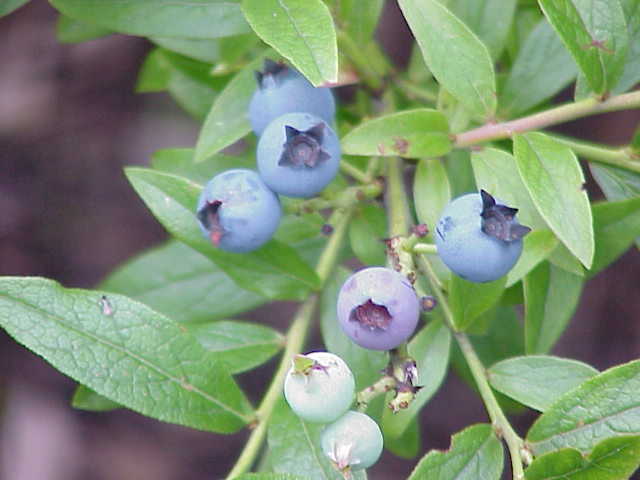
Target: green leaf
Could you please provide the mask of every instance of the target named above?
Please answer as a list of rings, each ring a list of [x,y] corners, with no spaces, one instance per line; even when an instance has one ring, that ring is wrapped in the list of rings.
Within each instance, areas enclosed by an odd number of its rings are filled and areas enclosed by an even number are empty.
[[[496,112],[496,85],[493,64],[487,48],[466,25],[436,0],[400,0],[399,4],[421,50],[429,68],[439,83],[473,114],[489,118]]]
[[[539,264],[539,263],[548,258],[551,253],[558,245],[558,241],[554,234],[547,230],[539,230],[531,232],[523,238],[523,251],[517,262],[512,269],[507,275],[506,288],[510,287],[519,281]]]
[[[233,0],[174,0],[170,2],[163,0],[51,0],[53,6],[69,17],[122,33],[144,36],[157,35],[175,37],[202,38],[215,38],[249,32],[249,28],[242,15],[239,4]]]
[[[527,440],[535,456],[566,447],[574,448],[583,453],[591,452],[597,444],[608,438],[640,434],[640,360],[614,367],[585,382],[556,401],[533,425],[527,435]]]
[[[442,212],[451,199],[451,189],[446,169],[440,159],[422,159],[418,163],[414,178],[413,191],[414,200],[418,221],[427,225],[430,230],[433,230],[437,224]]]
[[[280,474],[274,473],[246,473],[236,478],[236,480],[305,480],[304,477],[297,476],[284,473]]]
[[[527,356],[510,358],[497,363],[490,367],[488,371],[488,377],[492,387],[525,405],[543,412],[549,408],[558,398],[590,378],[598,374],[597,370],[587,364],[574,360],[550,356],[533,356]]]
[[[343,153],[352,155],[401,156],[406,158],[429,157],[439,156],[448,153],[451,149],[451,141],[449,137],[449,129],[446,117],[439,111],[428,109],[416,109],[390,114],[364,122],[351,131],[342,138],[341,145]]]
[[[493,59],[498,60],[505,45],[507,37],[513,21],[516,8],[517,0],[451,0],[446,4],[449,9],[473,31],[487,47]]]
[[[241,156],[220,154],[210,157],[206,162],[194,163],[194,150],[190,148],[161,149],[152,154],[151,165],[153,169],[160,170],[164,172],[185,177],[193,181],[204,184],[217,174],[230,169],[237,168],[241,168],[250,169],[255,168],[255,159],[253,151],[248,153],[250,154]]]
[[[146,57],[139,71],[135,89],[137,93],[143,93],[164,91],[168,89],[169,82],[171,77],[171,70],[163,57],[161,49],[153,49]]]
[[[525,336],[526,352],[530,354],[548,352],[564,331],[577,306],[583,286],[583,278],[568,272],[544,261],[524,278],[525,314]]]
[[[136,191],[167,230],[178,239],[206,256],[228,275],[241,287],[271,299],[305,299],[309,292],[318,288],[319,280],[316,274],[299,256],[294,249],[273,239],[258,250],[240,255],[222,251],[212,246],[201,234],[195,215],[195,207],[202,187],[184,178],[147,169],[130,167],[124,171]]]
[[[627,250],[636,239],[640,239],[640,196],[629,200],[617,202],[604,202],[593,205],[594,227],[596,246],[594,261],[588,275],[594,275],[608,266]]]
[[[353,251],[361,262],[367,265],[384,265],[386,260],[386,249],[383,239],[386,238],[387,224],[385,210],[377,204],[365,204],[360,206],[349,226],[349,236],[351,247]]]
[[[514,116],[526,111],[550,98],[567,86],[576,78],[577,68],[569,53],[546,20],[542,19],[527,37],[515,60],[514,64],[507,77],[501,92],[499,99],[500,110],[508,117]]]
[[[353,40],[359,45],[363,45],[373,41],[375,30],[384,4],[384,0],[341,0],[338,7],[339,11],[340,24],[350,35]]]
[[[411,424],[415,424],[417,415],[424,406],[439,389],[448,371],[451,336],[449,329],[439,320],[431,322],[412,338],[408,345],[408,352],[411,357],[416,360],[419,378],[417,384],[422,387],[408,407],[394,414],[388,407],[384,409],[381,427],[386,437],[398,439],[405,433]]]
[[[408,427],[400,437],[396,438],[385,436],[384,441],[384,447],[385,449],[402,458],[409,459],[415,458],[421,449],[420,424],[417,420],[410,423]]]
[[[320,308],[321,315],[320,324],[323,342],[328,351],[341,357],[349,366],[354,375],[358,390],[370,385],[380,378],[380,371],[388,364],[388,354],[385,352],[366,349],[357,345],[343,332],[338,323],[336,311],[337,297],[342,286],[351,272],[343,267],[338,267],[333,275],[329,280],[322,293]]]
[[[591,210],[587,193],[583,188],[585,180],[578,161],[572,150],[543,134],[535,132],[514,136],[514,150],[519,173],[538,211],[555,234],[580,261],[587,268],[591,268],[594,252],[594,239]]]
[[[119,267],[106,278],[101,285],[101,289],[117,293],[125,294],[151,307],[178,322],[202,322],[222,319],[255,308],[267,300],[263,297],[238,287],[233,280],[202,254],[178,242],[171,241],[160,247],[148,250]]]
[[[49,279],[3,277],[0,281],[0,322],[10,336],[45,359],[63,373],[84,384],[98,393],[131,409],[154,418],[195,428],[223,433],[236,431],[251,420],[250,405],[225,368],[206,352],[186,330],[162,315],[135,301],[121,295],[77,289],[66,289]]]
[[[449,299],[451,311],[454,319],[455,327],[458,331],[463,331],[470,327],[477,318],[492,307],[499,299],[503,292],[506,280],[506,275],[492,282],[482,283],[478,283],[467,281],[456,275],[452,275],[450,285],[450,294]]]
[[[455,149],[448,154],[445,166],[451,186],[452,198],[471,192],[478,191],[474,177],[474,173],[470,159],[470,154],[469,150]]]
[[[263,59],[263,55],[260,56],[237,73],[215,100],[206,118],[201,130],[196,144],[195,161],[202,162],[246,135],[251,129],[248,117],[248,109],[251,97],[256,89],[255,70],[258,69]]]
[[[585,273],[585,269],[580,262],[567,248],[564,244],[558,243],[557,247],[552,252],[549,256],[548,259],[551,264],[580,277],[584,277]]]
[[[119,403],[113,401],[97,393],[85,385],[79,384],[72,398],[72,406],[77,409],[100,412],[113,410],[122,407]]]
[[[154,36],[149,39],[157,45],[163,48],[203,62],[213,63],[217,61],[220,56],[218,39],[198,38],[169,37],[159,36]]]
[[[20,7],[28,2],[30,0],[4,0],[0,5],[0,16],[7,15]]]
[[[56,37],[59,42],[64,43],[78,43],[102,37],[111,34],[112,31],[105,28],[75,20],[60,13],[56,25]]]
[[[208,352],[215,353],[214,357],[228,366],[230,373],[235,374],[250,370],[266,362],[284,346],[285,340],[281,334],[269,327],[253,323],[236,321],[218,321],[210,323],[189,326],[188,329]]]
[[[637,469],[640,463],[640,436],[628,436],[608,439],[598,443],[591,453],[586,458],[580,451],[570,448],[564,449],[546,454],[534,460],[525,473],[526,480],[553,480],[557,479],[578,480],[628,480]]]
[[[271,46],[294,65],[313,85],[318,86],[325,83],[333,83],[337,82],[338,62],[336,34],[331,15],[328,9],[321,0],[242,0],[242,11],[254,31],[263,41]]]
[[[629,46],[623,71],[617,84],[613,89],[613,93],[622,93],[628,90],[640,81],[640,3],[635,0],[621,0],[622,7],[625,13],[628,32]]]
[[[628,45],[628,36],[623,12],[618,0],[539,0],[540,5],[549,21],[554,28],[580,68],[592,90],[597,94],[605,93],[613,87],[622,73]]]
[[[299,475],[307,479],[330,480],[343,480],[342,475],[330,464],[330,460],[326,457],[320,447],[320,436],[324,425],[308,423],[303,421],[293,413],[282,397],[274,410],[268,429],[268,443],[272,467],[275,472]],[[353,475],[353,480],[367,479],[365,474],[358,472]]]
[[[495,435],[491,426],[487,424],[476,424],[452,436],[451,447],[445,452],[432,450],[423,457],[413,471],[408,480],[500,480],[503,468],[503,450],[500,442]]]
[[[516,160],[510,153],[494,148],[485,148],[480,151],[472,152],[471,157],[471,162],[478,190],[483,189],[491,194],[508,206],[518,208],[517,219],[523,224],[535,230],[545,229],[549,228],[544,220],[537,211],[533,201],[520,176],[516,174],[517,168]]]

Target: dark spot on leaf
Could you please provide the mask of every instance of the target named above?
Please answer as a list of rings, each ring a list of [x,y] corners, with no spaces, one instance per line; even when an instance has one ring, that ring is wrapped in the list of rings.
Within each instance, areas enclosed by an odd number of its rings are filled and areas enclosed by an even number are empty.
[[[410,145],[409,141],[403,138],[399,137],[398,137],[394,139],[393,149],[401,155],[406,154],[408,150],[409,145]]]

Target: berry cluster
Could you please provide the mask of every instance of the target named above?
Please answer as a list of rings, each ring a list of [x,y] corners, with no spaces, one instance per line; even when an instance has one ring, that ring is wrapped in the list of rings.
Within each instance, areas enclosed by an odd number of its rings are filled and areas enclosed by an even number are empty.
[[[259,174],[251,170],[238,169],[222,172],[211,179],[204,188],[197,205],[197,217],[203,234],[216,246],[226,251],[240,253],[255,250],[268,241],[276,231],[282,214],[278,195],[305,198],[315,196],[331,182],[337,173],[341,154],[339,140],[330,125],[334,121],[335,103],[330,89],[313,87],[299,72],[283,64],[265,60],[264,70],[256,74],[258,86],[249,104],[249,119],[254,132],[259,138],[256,155]]]
[[[329,423],[322,431],[320,442],[323,451],[337,469],[348,478],[350,472],[368,468],[378,460],[383,448],[383,437],[377,423],[364,413],[349,410],[353,402],[355,394],[355,383],[353,375],[346,363],[339,356],[326,352],[313,352],[306,355],[298,355],[294,358],[292,366],[286,376],[284,386],[284,395],[293,412],[305,421],[317,423]]]

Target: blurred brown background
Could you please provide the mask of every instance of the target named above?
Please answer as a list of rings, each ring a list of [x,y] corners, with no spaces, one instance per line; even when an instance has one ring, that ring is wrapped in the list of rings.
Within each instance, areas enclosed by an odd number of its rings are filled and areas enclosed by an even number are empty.
[[[124,165],[145,165],[155,149],[194,145],[199,126],[162,94],[133,94],[137,71],[150,44],[139,38],[116,35],[78,45],[61,45],[54,39],[56,13],[46,2],[36,1],[0,20],[0,275],[39,275],[53,278],[65,285],[90,288],[121,262],[142,249],[161,242],[167,235],[132,191],[121,172]],[[222,478],[231,466],[246,437],[246,431],[225,438],[151,420],[128,411],[94,414],[71,409],[68,402],[76,384],[0,332],[0,479],[13,480],[193,480]],[[586,361],[601,369],[636,358],[640,353],[640,253],[631,250],[613,266],[588,284],[570,328],[554,350],[556,354]],[[474,422],[487,421],[481,403],[462,382],[452,375],[421,416],[425,452],[428,448],[447,448],[451,434]],[[590,118],[567,126],[564,132],[612,144],[625,143],[640,119],[639,111]],[[388,6],[379,33],[393,59],[402,63],[408,54],[408,31],[392,1]],[[387,454],[370,473],[370,479],[405,478],[415,464]],[[239,379],[256,401],[264,387],[271,364]],[[534,417],[526,414],[516,419],[516,426],[523,432]],[[593,195],[600,195],[592,184]]]

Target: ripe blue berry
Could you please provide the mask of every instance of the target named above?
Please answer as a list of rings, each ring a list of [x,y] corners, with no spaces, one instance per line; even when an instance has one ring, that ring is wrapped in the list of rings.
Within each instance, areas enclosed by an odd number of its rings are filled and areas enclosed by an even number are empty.
[[[225,251],[240,253],[255,250],[269,240],[277,229],[282,214],[279,199],[264,183],[256,172],[243,169],[232,169],[216,175],[207,183],[200,196],[197,208],[197,216],[202,233],[216,246]]]
[[[340,145],[337,136],[325,121],[309,113],[290,113],[279,117],[270,123],[263,133],[258,143],[256,156],[259,172],[265,183],[274,191],[280,194],[293,197],[311,197],[321,191],[335,176],[339,168],[340,154]]]
[[[396,271],[381,267],[370,267],[354,273],[343,285],[338,296],[337,311],[339,322],[345,333],[356,343],[365,348],[377,350],[388,350],[396,347],[412,335],[417,325],[420,311],[420,303],[413,288],[407,279]]]
[[[522,237],[531,230],[519,224],[515,217],[517,210],[498,203],[485,190],[480,193],[470,193],[454,199],[445,209],[436,228],[435,238],[439,256],[454,273],[467,280],[474,282],[490,282],[502,277],[515,265],[522,251]]]
[[[364,413],[349,411],[336,421],[325,427],[321,435],[321,447],[324,453],[341,473],[347,475],[352,471],[356,471],[368,468],[376,463],[382,452],[383,446],[383,437],[377,423]]]
[[[318,423],[328,423],[335,420],[346,412],[352,404],[355,392],[355,382],[352,372],[341,358],[328,352],[313,352],[306,355],[297,355],[291,368],[286,375],[284,386],[284,395],[294,413],[306,421]]]
[[[329,124],[333,123],[335,112],[335,101],[329,88],[322,87],[316,88],[294,69],[270,60],[265,60],[264,72],[256,72],[258,87],[250,101],[249,110],[249,118],[254,132],[260,136],[271,121],[284,114],[295,112],[307,112],[315,115],[325,120]]]

